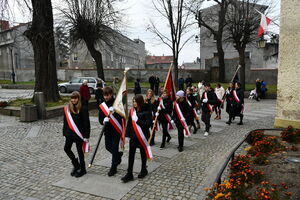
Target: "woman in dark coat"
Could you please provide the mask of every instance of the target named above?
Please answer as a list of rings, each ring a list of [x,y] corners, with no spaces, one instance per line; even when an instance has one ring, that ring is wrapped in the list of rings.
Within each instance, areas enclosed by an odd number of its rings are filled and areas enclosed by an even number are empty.
[[[142,164],[141,171],[138,176],[138,178],[144,178],[148,173],[147,168],[146,170],[147,156],[150,148],[148,145],[148,140],[150,136],[150,132],[149,129],[151,125],[152,121],[151,109],[148,105],[144,103],[144,99],[142,95],[136,95],[133,99],[133,107],[130,111],[130,115],[127,123],[126,136],[130,138],[129,149],[129,156],[127,173],[121,180],[125,183],[130,181],[134,179],[133,174],[133,166],[135,157],[136,149],[139,148],[140,150]],[[140,130],[138,134],[136,130]],[[137,129],[138,126],[141,129]],[[142,137],[145,140],[141,140]]]
[[[63,135],[66,139],[65,143],[64,150],[70,159],[74,167],[71,173],[71,176],[80,177],[86,174],[86,170],[84,156],[83,147],[84,143],[87,144],[90,136],[90,124],[89,115],[87,107],[81,104],[80,96],[79,92],[76,91],[71,94],[71,99],[69,103],[64,110],[65,111],[63,129]],[[71,149],[73,144],[75,142],[80,162],[78,160],[75,156]],[[79,131],[79,134],[76,130],[76,126]]]

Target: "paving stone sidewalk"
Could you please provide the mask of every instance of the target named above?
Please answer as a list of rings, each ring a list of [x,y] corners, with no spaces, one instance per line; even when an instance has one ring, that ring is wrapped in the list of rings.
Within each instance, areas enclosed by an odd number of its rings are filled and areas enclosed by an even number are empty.
[[[171,131],[172,139],[164,150],[160,150],[161,133],[157,133],[156,144],[153,149],[154,157],[153,163],[147,162],[151,172],[144,180],[136,180],[129,185],[121,183],[120,179],[126,172],[126,164],[120,167],[116,176],[109,178],[107,176],[110,156],[106,151],[102,141],[95,160],[95,166],[88,169],[88,175],[78,179],[70,178],[69,174],[72,165],[63,151],[64,141],[62,134],[62,117],[31,123],[20,123],[16,117],[0,116],[0,194],[0,199],[22,199],[26,200],[41,199],[166,199],[205,199],[205,193],[202,188],[208,186],[215,179],[216,173],[223,161],[230,151],[244,136],[248,131],[258,128],[273,128],[275,112],[275,100],[264,100],[259,102],[246,100],[246,114],[243,126],[237,126],[237,121],[230,126],[226,125],[227,115],[223,111],[222,120],[216,121],[212,119],[212,133],[207,137],[203,137],[203,123],[202,129],[185,140],[185,147],[183,152],[179,153],[176,148],[177,140],[176,131]],[[96,117],[91,116],[92,131],[90,141],[93,149],[97,141],[101,128]],[[140,165],[138,152],[134,176],[137,177]],[[128,157],[128,147],[123,158],[123,163]],[[86,163],[90,161],[91,153],[86,158]],[[77,183],[83,187],[76,188],[73,183]]]

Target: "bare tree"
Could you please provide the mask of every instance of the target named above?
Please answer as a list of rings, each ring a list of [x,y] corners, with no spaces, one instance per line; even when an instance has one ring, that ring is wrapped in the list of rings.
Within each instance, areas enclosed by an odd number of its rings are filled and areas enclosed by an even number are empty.
[[[226,15],[228,7],[229,3],[230,5],[230,0],[213,0],[216,4],[216,5],[209,8],[205,9],[205,11],[201,10],[201,7],[202,3],[206,0],[191,0],[189,3],[193,13],[195,14],[199,27],[203,27],[207,29],[214,37],[216,41],[216,45],[218,54],[219,68],[219,82],[224,82],[225,80],[225,66],[223,46],[223,36],[224,28],[226,25]]]
[[[148,29],[152,32],[165,44],[172,50],[173,58],[173,64],[175,71],[175,82],[176,88],[178,83],[178,58],[180,52],[184,46],[190,39],[194,37],[193,35],[187,38],[182,42],[184,35],[188,32],[188,28],[193,24],[190,23],[191,9],[185,9],[184,0],[153,0],[154,7],[159,14],[163,19],[167,20],[169,29],[170,29],[170,34],[165,34],[157,27],[153,21],[150,22]]]
[[[86,45],[91,55],[96,62],[97,70],[97,74],[101,79],[105,80],[103,68],[102,53],[96,49],[97,45],[102,41],[111,46],[113,42],[113,36],[115,32],[115,28],[119,19],[118,15],[119,13],[113,7],[113,3],[117,0],[64,0],[67,4],[67,9],[62,10],[63,13],[66,19],[66,23],[70,30],[71,43],[77,44],[83,41]]]
[[[240,74],[240,80],[244,90],[245,88],[245,64],[246,66],[245,57],[245,51],[247,46],[258,39],[257,36],[257,31],[259,26],[260,20],[260,14],[255,10],[257,10],[263,13],[268,9],[269,11],[271,3],[267,1],[253,0],[232,0],[227,13],[226,18],[227,22],[226,31],[228,32],[228,36],[227,40],[232,42],[234,47],[237,51],[239,55],[239,64],[241,65]],[[265,4],[258,4],[263,2]]]
[[[58,91],[57,83],[56,64],[54,41],[53,20],[52,5],[51,0],[20,0],[16,1],[19,6],[27,7],[31,13],[32,11],[32,20],[31,24],[24,34],[30,41],[32,45],[34,53],[35,73],[35,85],[34,92],[43,92],[45,97],[45,101],[58,101],[60,98]],[[0,5],[1,16],[5,15],[9,18],[12,13],[8,0],[0,0]]]
[[[69,37],[69,33],[61,26],[56,26],[55,29],[56,45],[58,52],[57,52],[60,65],[61,68],[66,62],[69,57],[70,52]]]

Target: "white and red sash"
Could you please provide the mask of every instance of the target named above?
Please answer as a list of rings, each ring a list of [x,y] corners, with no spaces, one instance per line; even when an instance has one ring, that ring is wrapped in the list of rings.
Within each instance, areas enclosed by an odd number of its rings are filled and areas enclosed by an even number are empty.
[[[109,123],[112,124],[112,125],[115,129],[120,135],[121,136],[121,140],[124,144],[123,129],[123,127],[115,117],[111,114],[109,114],[109,109],[105,102],[104,102],[100,104],[99,107],[103,113],[104,113],[106,117],[109,117]]]
[[[236,102],[239,103],[240,101],[240,100],[237,95],[236,92],[236,90],[233,90],[233,96]]]
[[[213,106],[208,103],[206,103],[207,106],[211,113],[212,111],[213,113]],[[204,92],[204,99],[207,99],[208,101],[207,92]]]
[[[185,122],[184,117],[177,102],[175,100],[174,104],[174,108],[179,119],[184,129],[184,136],[186,137],[190,136],[190,132],[187,123],[186,125],[186,120]]]
[[[165,119],[167,120],[168,124],[168,129],[171,130],[175,129],[174,125],[172,123],[172,119],[170,115],[169,114],[165,114],[164,112]],[[159,98],[159,107],[162,107],[160,108],[165,109],[165,107],[163,103],[163,99],[161,98]]]
[[[188,97],[186,97],[186,100],[189,105],[193,110],[193,114],[196,120],[199,120],[196,109],[192,107],[192,105],[188,99]]]
[[[73,119],[69,110],[68,106],[65,106],[64,109],[64,111],[68,125],[71,130],[78,135],[78,138],[79,136],[82,140],[84,139],[82,134],[80,132]],[[89,143],[87,142],[83,142],[83,146],[82,146],[84,153],[85,153],[89,152],[90,146],[89,148]]]
[[[141,128],[136,122],[137,121],[131,120],[132,122],[132,124],[135,134],[137,137],[142,147],[145,151],[147,158],[149,159],[153,158],[152,152],[149,144]],[[130,113],[131,118],[137,118],[136,112],[134,108],[131,108]]]

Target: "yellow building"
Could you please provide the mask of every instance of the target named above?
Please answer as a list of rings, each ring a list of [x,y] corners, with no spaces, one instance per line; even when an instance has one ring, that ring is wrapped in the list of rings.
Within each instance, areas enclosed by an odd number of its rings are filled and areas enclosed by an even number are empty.
[[[286,127],[291,124],[294,127],[300,128],[300,11],[300,0],[281,0],[280,36],[279,53],[278,81],[277,101],[276,110],[275,127]]]

